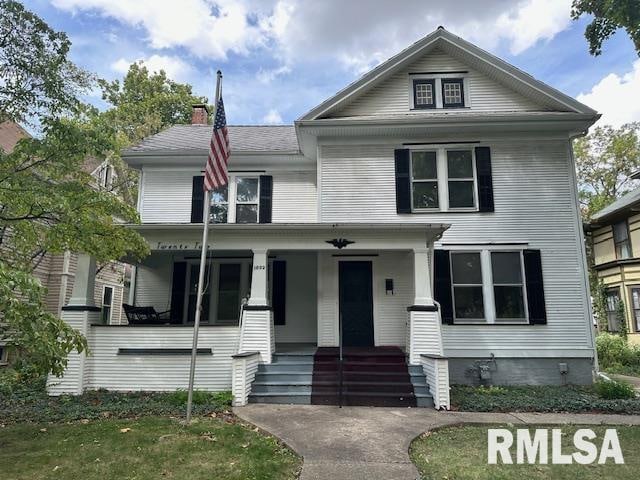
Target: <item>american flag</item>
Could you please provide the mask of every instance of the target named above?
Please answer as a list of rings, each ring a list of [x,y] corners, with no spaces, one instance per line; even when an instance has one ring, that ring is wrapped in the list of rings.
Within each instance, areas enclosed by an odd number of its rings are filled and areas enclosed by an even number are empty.
[[[204,187],[205,191],[210,191],[227,184],[228,180],[228,161],[230,153],[230,149],[223,101],[221,96],[217,104],[212,137],[210,143],[204,178]]]

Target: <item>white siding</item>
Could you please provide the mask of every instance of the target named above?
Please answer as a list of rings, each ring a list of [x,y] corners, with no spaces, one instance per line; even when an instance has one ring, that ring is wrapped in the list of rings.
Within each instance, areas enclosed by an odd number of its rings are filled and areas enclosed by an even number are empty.
[[[273,200],[272,223],[302,223],[317,222],[317,216],[316,173],[281,174],[273,174]]]
[[[191,218],[191,203],[193,183],[193,176],[200,175],[198,170],[186,170],[169,169],[165,170],[155,169],[145,169],[142,178],[142,197],[140,207],[141,222],[146,223],[160,223],[164,222],[189,223]]]
[[[92,353],[87,359],[86,388],[105,388],[110,390],[129,391],[145,390],[154,391],[167,391],[188,388],[190,355],[146,355],[142,356],[128,355],[118,355],[118,348],[191,348],[193,329],[188,327],[131,327],[121,326],[105,327],[95,326],[90,329],[88,339]],[[200,328],[198,348],[212,348],[213,355],[198,355],[195,378],[195,388],[204,390],[219,391],[231,389],[232,361],[231,356],[236,353],[239,332],[237,327],[205,327]]]
[[[395,205],[393,146],[322,146],[320,157],[322,178],[320,198],[323,222],[343,222],[347,221],[445,223],[452,224],[436,247],[453,243],[512,242],[526,242],[530,248],[541,249],[548,322],[546,326],[443,326],[445,355],[478,355],[490,352],[518,355],[532,355],[552,351],[581,350],[584,357],[590,355],[590,340],[586,293],[584,288],[578,226],[573,195],[568,141],[541,141],[491,143],[495,213],[444,213],[397,215]]]
[[[240,337],[237,346],[237,353],[260,352],[260,361],[263,363],[271,363],[271,357],[275,349],[275,344],[273,318],[272,312],[268,310],[243,310],[242,323],[240,330]]]
[[[474,111],[540,111],[546,109],[485,75],[468,67],[456,59],[440,50],[435,50],[426,54],[408,67],[397,73],[368,92],[355,99],[347,106],[331,116],[335,117],[392,114],[405,114],[410,112],[410,72],[431,72],[468,71],[467,78],[470,102],[470,109]],[[417,114],[426,114],[430,113],[422,110]]]
[[[164,222],[187,223],[191,222],[191,205],[193,176],[201,175],[200,171],[187,169],[180,170],[175,169],[145,169],[143,177],[142,199],[140,207],[141,219],[143,223],[159,223]],[[272,222],[277,223],[305,223],[317,221],[316,173],[312,172],[286,173],[273,173],[273,201]]]
[[[316,273],[317,267],[317,255],[313,253],[300,253],[296,254],[278,254],[276,259],[286,261],[286,302],[285,325],[275,325],[275,343],[297,342],[302,343],[315,343],[317,339],[317,277]]]
[[[251,392],[251,387],[259,366],[259,355],[250,355],[250,356],[233,358],[232,362],[232,384],[233,406],[245,406],[248,402],[248,398]]]
[[[411,254],[403,252],[380,252],[378,256],[366,257],[334,257],[329,253],[319,253],[319,283],[320,287],[318,291],[318,346],[337,346],[338,318],[338,261],[346,261],[350,260],[361,261],[371,260],[373,273],[374,335],[376,346],[391,345],[404,347],[406,339],[406,308],[413,302],[413,267]],[[394,280],[394,292],[387,294],[385,290],[385,282],[387,278]]]

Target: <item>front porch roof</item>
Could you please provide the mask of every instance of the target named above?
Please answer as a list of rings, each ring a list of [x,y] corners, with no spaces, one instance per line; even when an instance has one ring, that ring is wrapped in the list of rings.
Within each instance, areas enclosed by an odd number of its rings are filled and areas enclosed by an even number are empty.
[[[333,250],[343,252],[354,250],[408,250],[428,248],[451,224],[411,223],[401,223],[282,223],[260,224],[214,224],[209,227],[209,248],[217,250],[251,250],[255,249],[280,250]],[[166,223],[127,225],[138,232],[149,242],[152,251],[200,250],[203,224]],[[334,239],[344,239],[354,242],[339,250],[329,242]]]

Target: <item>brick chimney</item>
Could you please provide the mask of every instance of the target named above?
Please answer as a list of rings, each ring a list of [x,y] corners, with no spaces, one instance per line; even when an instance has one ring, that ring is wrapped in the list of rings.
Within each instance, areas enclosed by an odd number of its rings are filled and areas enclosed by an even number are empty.
[[[192,107],[192,116],[191,125],[208,125],[208,119],[209,113],[208,108],[206,104],[193,104]]]

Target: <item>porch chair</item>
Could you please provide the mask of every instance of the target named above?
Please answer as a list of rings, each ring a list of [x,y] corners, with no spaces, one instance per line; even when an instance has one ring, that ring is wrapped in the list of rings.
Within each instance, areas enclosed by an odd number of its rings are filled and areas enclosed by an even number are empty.
[[[162,324],[173,323],[170,315],[171,311],[170,310],[159,312],[157,312],[153,306],[134,306],[127,304],[123,304],[123,308],[129,324],[131,325],[154,324]]]

